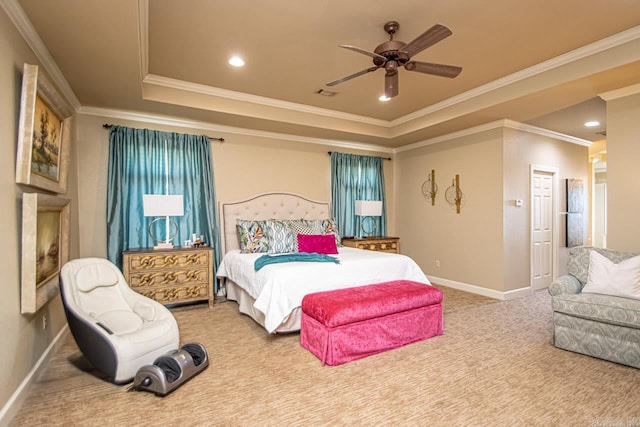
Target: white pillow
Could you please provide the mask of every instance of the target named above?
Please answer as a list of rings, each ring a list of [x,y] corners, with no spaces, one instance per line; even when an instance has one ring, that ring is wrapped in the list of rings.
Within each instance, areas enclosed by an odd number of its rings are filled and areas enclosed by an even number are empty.
[[[587,282],[581,292],[590,293],[595,293],[632,298],[640,299],[640,256],[636,256],[622,261],[616,264],[596,251],[592,250],[590,254],[590,261]]]

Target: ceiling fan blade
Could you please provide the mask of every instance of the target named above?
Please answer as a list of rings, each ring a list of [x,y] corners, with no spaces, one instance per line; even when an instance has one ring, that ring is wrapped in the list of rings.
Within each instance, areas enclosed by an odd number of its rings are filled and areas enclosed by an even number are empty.
[[[391,73],[387,72],[385,76],[385,95],[388,99],[394,97],[398,95],[398,85],[399,81],[397,72]]]
[[[357,52],[371,57],[375,59],[380,59],[378,60],[386,61],[386,58],[383,56],[360,48],[355,46],[347,45],[339,45],[339,47]]]
[[[341,83],[368,73],[376,70],[380,67],[371,67],[369,68],[350,75],[328,83],[327,82],[326,86],[334,86]]]
[[[424,62],[410,61],[405,64],[405,69],[409,71],[413,71],[428,74],[439,76],[443,77],[454,78],[458,76],[462,70],[462,67],[441,64],[429,63]]]
[[[448,28],[440,24],[436,24],[402,48],[402,51],[407,53],[411,57],[451,35],[452,31]]]

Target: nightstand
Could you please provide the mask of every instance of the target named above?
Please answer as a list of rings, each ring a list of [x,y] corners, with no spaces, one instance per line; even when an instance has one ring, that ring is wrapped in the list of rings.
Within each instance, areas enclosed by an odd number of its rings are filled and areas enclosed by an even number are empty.
[[[213,264],[213,249],[209,247],[201,247],[199,248],[178,248],[162,250],[144,249],[136,249],[123,252],[123,274],[130,287],[137,292],[155,300],[165,305],[186,303],[198,301],[208,301],[210,308],[213,304],[213,281],[214,277]]]
[[[393,253],[400,253],[399,247],[400,243],[398,237],[376,236],[374,237],[366,237],[361,239],[351,238],[343,238],[341,243],[345,246],[368,250]]]

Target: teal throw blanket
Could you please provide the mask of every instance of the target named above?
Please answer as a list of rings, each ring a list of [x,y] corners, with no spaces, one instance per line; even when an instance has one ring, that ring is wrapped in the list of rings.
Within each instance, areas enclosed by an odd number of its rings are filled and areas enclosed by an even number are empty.
[[[323,254],[313,253],[291,253],[293,254],[273,255],[264,255],[255,260],[254,269],[257,271],[269,264],[289,262],[332,262],[337,264],[341,263],[338,258]]]

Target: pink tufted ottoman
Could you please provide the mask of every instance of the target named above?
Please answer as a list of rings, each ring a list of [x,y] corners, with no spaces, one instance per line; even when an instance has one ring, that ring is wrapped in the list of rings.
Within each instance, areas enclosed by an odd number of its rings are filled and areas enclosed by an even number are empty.
[[[439,289],[422,283],[404,280],[308,294],[303,298],[301,319],[300,338],[301,345],[320,359],[323,364],[337,365],[395,348],[424,339],[443,334],[442,293]]]

